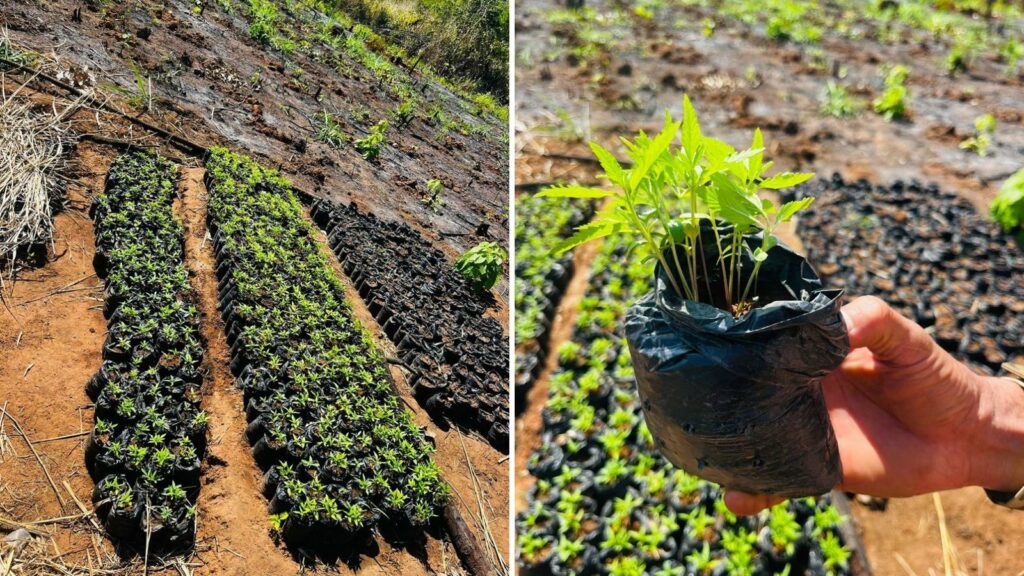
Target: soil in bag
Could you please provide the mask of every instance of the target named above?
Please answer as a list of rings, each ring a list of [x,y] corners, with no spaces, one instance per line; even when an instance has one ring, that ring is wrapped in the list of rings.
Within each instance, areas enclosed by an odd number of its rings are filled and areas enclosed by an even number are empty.
[[[770,250],[756,281],[757,306],[737,319],[722,303],[709,297],[710,304],[685,300],[673,289],[664,269],[658,267],[654,290],[632,306],[626,315],[626,332],[644,415],[661,453],[675,465],[695,475],[739,491],[794,497],[826,493],[843,479],[838,450],[821,389],[821,380],[839,365],[849,351],[848,335],[840,313],[842,290],[822,290],[822,282],[806,260],[782,244]],[[710,225],[701,229],[704,258],[712,267],[706,280],[703,265],[698,268],[698,284],[723,294],[721,272],[714,268],[719,256]],[[757,235],[745,239],[752,250],[761,243]],[[742,270],[753,270],[753,262],[746,256]]]

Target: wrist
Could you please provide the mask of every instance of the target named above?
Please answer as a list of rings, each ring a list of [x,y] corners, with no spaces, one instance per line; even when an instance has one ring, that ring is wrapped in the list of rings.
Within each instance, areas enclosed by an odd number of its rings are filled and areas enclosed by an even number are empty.
[[[980,396],[979,423],[973,434],[969,435],[968,448],[971,460],[971,475],[970,484],[996,491],[1018,491],[1024,484],[1024,389],[1019,382],[1010,378],[979,377]]]

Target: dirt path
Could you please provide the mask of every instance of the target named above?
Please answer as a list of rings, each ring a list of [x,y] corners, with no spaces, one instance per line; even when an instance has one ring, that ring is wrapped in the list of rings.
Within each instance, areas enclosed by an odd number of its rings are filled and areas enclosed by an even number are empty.
[[[402,368],[392,364],[391,370],[396,386],[396,390],[419,426],[424,427],[437,446],[432,458],[441,469],[445,479],[450,485],[462,515],[479,544],[495,567],[499,562],[485,535],[488,530],[503,562],[507,562],[509,538],[508,505],[509,500],[508,459],[485,440],[475,436],[467,436],[454,427],[444,430],[439,427],[414,398]],[[398,356],[396,348],[380,327],[349,278],[343,271],[322,230],[314,225],[314,234],[320,243],[323,253],[342,281],[354,315],[371,335],[377,347],[388,357],[394,358]],[[447,562],[457,562],[452,549],[446,545]],[[440,558],[438,551],[429,549],[430,557]],[[494,574],[501,574],[500,569],[496,566]]]
[[[0,309],[0,404],[10,417],[0,417],[0,517],[26,522],[79,514],[72,494],[90,508],[93,483],[85,467],[84,447],[87,436],[80,435],[62,440],[45,441],[59,436],[88,433],[93,423],[91,401],[85,393],[85,385],[102,363],[101,352],[106,326],[101,310],[103,283],[95,274],[92,262],[95,245],[92,223],[86,214],[89,199],[103,187],[104,175],[113,155],[110,151],[80,144],[68,172],[70,178],[80,174],[81,180],[69,186],[69,207],[55,217],[54,256],[47,266],[19,273],[13,285],[7,280],[4,296],[7,309]],[[99,565],[115,560],[113,548],[102,537],[95,536],[84,519],[40,526],[53,535],[52,547],[55,555],[63,553],[66,564]],[[40,454],[38,462],[25,441],[15,430],[14,418]],[[56,486],[56,495],[41,467],[45,465]]]
[[[246,424],[241,393],[234,385],[234,379],[228,368],[230,356],[222,319],[217,308],[217,281],[214,272],[213,244],[206,237],[207,194],[202,179],[205,171],[200,168],[184,168],[181,175],[180,185],[182,204],[180,213],[185,229],[186,262],[202,321],[202,333],[207,346],[205,362],[208,372],[202,406],[209,416],[210,440],[202,477],[202,486],[198,502],[198,541],[209,545],[209,549],[196,554],[203,566],[199,573],[234,575],[252,574],[254,570],[269,574],[291,574],[299,571],[299,566],[286,551],[276,545],[270,538],[267,521],[267,503],[260,493],[262,478],[244,436]]]

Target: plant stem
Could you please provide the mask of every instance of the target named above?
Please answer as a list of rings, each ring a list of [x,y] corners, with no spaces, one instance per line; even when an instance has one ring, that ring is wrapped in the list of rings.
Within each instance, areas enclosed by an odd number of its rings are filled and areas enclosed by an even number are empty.
[[[725,258],[722,253],[722,247],[721,238],[717,228],[717,220],[714,213],[710,211],[709,216],[712,223],[712,228],[719,254],[719,262],[722,272],[722,280],[724,285],[725,296],[727,307],[731,307],[732,303],[732,297],[729,286],[725,283],[727,280]]]

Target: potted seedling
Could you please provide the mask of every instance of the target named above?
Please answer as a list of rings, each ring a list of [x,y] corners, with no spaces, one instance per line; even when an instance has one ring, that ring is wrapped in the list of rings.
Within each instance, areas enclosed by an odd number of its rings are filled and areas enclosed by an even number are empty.
[[[519,568],[519,573],[523,576],[551,576],[551,563],[556,551],[556,543],[553,536],[528,530],[518,537],[519,550],[517,556]]]
[[[682,122],[675,122],[668,113],[661,133],[650,137],[641,132],[634,141],[625,140],[633,166],[624,168],[604,147],[591,144],[611,189],[561,185],[541,193],[549,196],[606,200],[597,217],[555,248],[556,253],[600,237],[616,236],[626,240],[634,260],[647,259],[655,263],[653,290],[630,307],[626,314],[625,329],[645,419],[659,450],[676,466],[731,489],[794,496],[825,493],[841,481],[842,475],[834,434],[825,407],[820,381],[840,364],[850,348],[841,314],[842,290],[826,290],[806,260],[778,242],[777,229],[813,203],[810,197],[777,205],[758,191],[783,189],[808,181],[812,174],[781,173],[769,177],[762,135],[756,130],[749,149],[738,151],[726,143],[702,134],[695,110],[686,97]]]

